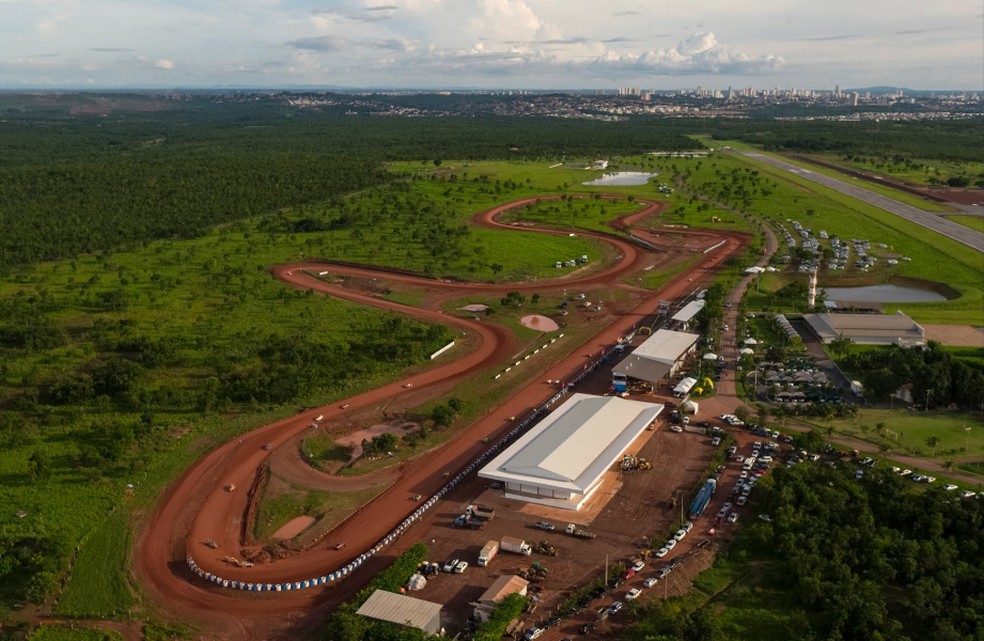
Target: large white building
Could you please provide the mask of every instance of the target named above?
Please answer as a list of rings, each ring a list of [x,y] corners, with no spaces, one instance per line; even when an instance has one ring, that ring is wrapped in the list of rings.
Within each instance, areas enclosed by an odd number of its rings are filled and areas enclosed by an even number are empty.
[[[502,482],[507,497],[564,509],[578,510],[600,486],[604,472],[613,466],[642,432],[655,422],[664,406],[659,404],[577,393],[479,471],[480,477]]]
[[[700,335],[662,329],[656,332],[613,367],[613,374],[623,374],[628,377],[647,381],[654,384],[677,374],[686,356],[695,350]]]
[[[419,629],[431,635],[443,634],[440,619],[442,605],[416,598],[376,589],[357,611],[357,614],[370,618],[389,622]]]
[[[845,313],[805,314],[803,317],[814,334],[824,343],[829,343],[840,337],[851,339],[855,344],[876,345],[920,345],[925,343],[925,329],[900,311],[893,315],[875,314],[855,314]]]

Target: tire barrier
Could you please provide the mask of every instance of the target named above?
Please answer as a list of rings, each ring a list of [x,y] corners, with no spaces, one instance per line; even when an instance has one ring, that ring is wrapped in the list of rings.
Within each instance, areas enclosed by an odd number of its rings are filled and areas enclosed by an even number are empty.
[[[186,557],[186,563],[190,570],[203,580],[224,588],[257,592],[280,592],[300,590],[331,584],[358,570],[363,564],[381,551],[416,523],[433,506],[487,460],[509,445],[532,426],[579,383],[603,364],[609,361],[614,352],[611,348],[602,351],[599,357],[587,366],[571,381],[543,403],[531,411],[529,415],[502,438],[488,448],[455,476],[436,493],[401,522],[374,546],[334,572],[305,580],[280,583],[251,583],[223,578],[205,570],[198,565],[190,553]]]

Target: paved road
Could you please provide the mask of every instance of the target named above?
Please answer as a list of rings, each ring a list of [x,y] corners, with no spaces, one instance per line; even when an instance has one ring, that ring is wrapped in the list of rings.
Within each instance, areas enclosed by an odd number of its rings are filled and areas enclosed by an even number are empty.
[[[745,156],[763,162],[830,188],[867,203],[936,232],[979,251],[984,252],[984,234],[937,215],[897,201],[842,180],[818,173],[768,155],[754,152],[740,152]]]

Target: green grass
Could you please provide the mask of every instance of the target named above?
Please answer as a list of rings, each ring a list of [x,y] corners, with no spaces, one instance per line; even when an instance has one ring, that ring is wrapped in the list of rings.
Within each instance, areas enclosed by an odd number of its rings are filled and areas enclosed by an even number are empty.
[[[957,468],[964,471],[984,477],[984,462],[968,462],[966,463],[961,463],[956,465]]]
[[[304,446],[306,457],[316,465],[322,464],[328,462],[339,462],[343,463],[347,462],[350,458],[352,450],[350,446],[341,445],[335,442],[333,438],[323,433],[320,433],[304,440]]]
[[[915,412],[904,409],[863,409],[858,416],[850,419],[834,419],[829,424],[837,432],[877,444],[885,443],[895,450],[940,461],[965,456],[984,456],[984,421],[979,413],[961,412]],[[934,435],[942,439],[933,456],[933,449],[927,443],[927,439]],[[884,432],[880,432],[879,423],[884,424]]]
[[[911,184],[927,186],[933,184],[933,180],[943,184],[952,177],[963,176],[971,177],[984,175],[984,162],[973,163],[948,161],[944,160],[911,159],[910,163],[898,162],[872,155],[873,157],[852,161],[841,158],[829,158],[830,161],[845,166],[881,175],[889,176]]]
[[[835,170],[798,160],[788,155],[784,155],[783,160],[806,168],[817,173],[832,177],[904,203],[925,211],[942,212],[951,212],[956,210],[953,206],[925,198],[878,183],[853,178]],[[859,169],[843,161],[823,156],[820,160],[841,166],[850,169]]]
[[[633,213],[641,209],[640,204],[623,199],[601,198],[600,196],[596,199],[581,198],[569,200],[544,200],[511,211],[501,218],[502,222],[528,221],[558,229],[580,229],[610,233],[616,232],[608,223],[615,218]]]
[[[943,350],[960,359],[970,364],[975,365],[980,367],[984,367],[984,347],[956,346],[943,346]]]
[[[641,285],[648,289],[656,290],[662,287],[674,277],[681,272],[685,271],[704,258],[703,254],[695,254],[685,260],[670,266],[648,270],[641,277]]]
[[[982,233],[984,233],[984,216],[955,215],[945,217],[950,220]]]
[[[27,641],[123,641],[124,637],[115,631],[78,628],[72,629],[59,626],[46,625],[40,627],[29,637]]]
[[[349,492],[324,492],[308,490],[302,487],[292,486],[274,495],[269,495],[266,487],[257,509],[254,525],[254,535],[257,540],[264,542],[270,541],[273,534],[283,525],[300,516],[312,516],[316,521],[295,538],[300,548],[322,533],[330,530],[345,520],[360,507],[384,490],[385,486],[380,486]]]
[[[131,536],[126,510],[120,507],[115,510],[97,527],[83,544],[84,553],[80,553],[72,571],[72,576],[57,604],[56,612],[61,616],[104,618],[116,618],[124,615],[134,603],[127,581],[128,573],[122,560],[126,558]]]

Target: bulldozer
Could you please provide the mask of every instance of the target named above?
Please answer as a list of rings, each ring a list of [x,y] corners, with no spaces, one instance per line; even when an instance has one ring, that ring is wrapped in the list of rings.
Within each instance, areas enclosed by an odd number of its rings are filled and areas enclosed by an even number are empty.
[[[538,561],[534,561],[530,566],[529,575],[537,577],[546,577],[548,573],[548,569]]]
[[[557,556],[557,549],[548,542],[544,540],[535,545],[534,552],[548,556]]]

